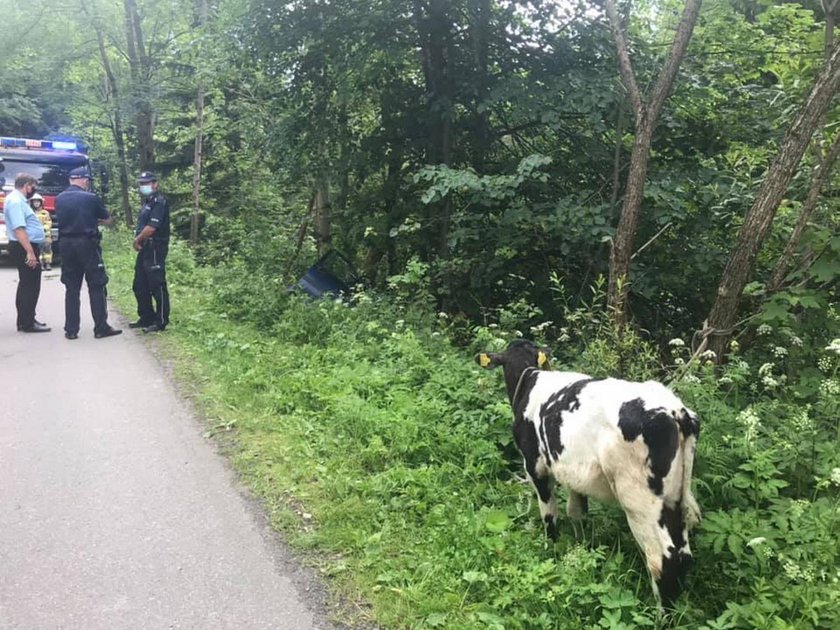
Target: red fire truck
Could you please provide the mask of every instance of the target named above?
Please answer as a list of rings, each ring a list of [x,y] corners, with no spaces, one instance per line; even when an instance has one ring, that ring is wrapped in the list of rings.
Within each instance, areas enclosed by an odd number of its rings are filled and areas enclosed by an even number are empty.
[[[55,197],[69,186],[69,171],[75,168],[84,166],[93,177],[93,166],[88,156],[78,142],[67,140],[44,140],[24,138],[0,137],[0,205],[1,209],[6,193],[13,190],[16,176],[20,173],[26,173],[38,178],[38,192],[43,196],[45,208],[52,213],[55,208]],[[8,236],[2,212],[0,212],[0,256],[8,256]],[[57,222],[53,220],[52,228],[53,248],[55,256],[59,251]],[[101,169],[99,174],[102,182],[102,192],[106,192],[107,182],[105,171]]]

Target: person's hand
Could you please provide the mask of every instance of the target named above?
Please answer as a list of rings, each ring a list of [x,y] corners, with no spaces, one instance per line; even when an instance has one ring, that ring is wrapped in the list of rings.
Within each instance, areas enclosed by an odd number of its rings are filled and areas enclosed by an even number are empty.
[[[33,269],[37,267],[39,264],[38,260],[33,253],[27,253],[26,260],[25,262],[27,266]]]
[[[139,238],[135,238],[133,242],[133,246],[134,250],[139,252],[142,248],[142,243]]]

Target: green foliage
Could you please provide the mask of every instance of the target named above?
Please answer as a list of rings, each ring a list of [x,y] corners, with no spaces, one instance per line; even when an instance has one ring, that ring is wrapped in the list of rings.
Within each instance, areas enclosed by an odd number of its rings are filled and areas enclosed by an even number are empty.
[[[565,522],[557,545],[546,544],[530,486],[523,482],[510,430],[510,413],[499,374],[478,369],[468,354],[452,346],[446,336],[458,326],[445,317],[432,322],[424,304],[363,293],[351,304],[291,298],[257,275],[247,286],[229,281],[241,268],[196,268],[187,249],[176,243],[171,258],[174,323],[163,340],[194,387],[213,432],[230,432],[237,469],[265,502],[274,522],[296,546],[313,554],[322,572],[346,596],[371,602],[370,618],[385,627],[428,628],[650,628],[829,628],[837,626],[840,505],[840,339],[830,342],[824,336],[840,332],[836,315],[823,321],[823,340],[814,336],[800,356],[799,329],[761,329],[755,348],[718,371],[704,356],[674,386],[703,421],[695,469],[695,487],[705,517],[692,539],[696,563],[674,615],[662,621],[653,607],[644,566],[619,509],[594,503],[581,540]],[[564,367],[596,371],[600,361],[614,369],[621,354],[630,377],[645,378],[659,371],[650,350],[631,336],[618,341],[602,321],[603,284],[597,283],[589,305],[564,313],[570,327],[554,352]],[[125,241],[122,254],[107,253],[117,299],[129,306],[131,261]],[[512,335],[495,325],[472,329],[475,347],[499,346]],[[422,291],[427,282],[426,268],[417,262],[396,283]],[[675,373],[682,370],[689,348],[677,339],[670,346]],[[524,305],[510,305],[514,320],[538,315]],[[807,371],[815,383],[809,388],[792,378]],[[566,303],[559,281],[557,305]]]
[[[831,341],[840,337],[836,278],[840,263],[836,179],[831,181],[805,233],[783,289],[769,296],[763,287],[798,218],[817,151],[807,157],[759,257],[743,315],[753,315],[729,364],[717,369],[683,343],[707,313],[728,253],[785,130],[822,62],[822,15],[798,3],[707,2],[653,140],[631,279],[632,326],[620,332],[610,325],[604,282],[632,141],[626,97],[617,80],[613,42],[598,3],[446,1],[213,2],[209,21],[195,24],[195,2],[142,0],[139,19],[149,63],[138,69],[127,62],[125,2],[88,0],[73,9],[38,0],[25,12],[9,0],[0,0],[9,33],[2,41],[1,134],[78,133],[114,172],[121,160],[114,134],[121,116],[129,174],[138,170],[138,115],[145,103],[153,110],[156,168],[173,206],[173,229],[185,237],[191,220],[196,93],[200,82],[205,100],[200,244],[190,251],[178,240],[171,251],[172,342],[216,432],[236,428],[236,464],[298,546],[322,552],[322,567],[340,588],[372,602],[374,619],[387,626],[423,628],[838,627],[837,615],[838,363]],[[695,482],[707,517],[696,538],[698,567],[673,619],[662,622],[652,610],[643,567],[618,510],[596,506],[583,541],[574,541],[569,527],[556,548],[543,543],[530,492],[520,481],[499,377],[478,372],[465,351],[500,347],[517,335],[540,339],[554,348],[554,364],[602,376],[672,379],[704,420]],[[351,303],[308,301],[286,291],[318,254],[312,209],[315,190],[329,196],[332,245],[349,255],[370,281]],[[635,3],[626,19],[639,85],[651,84],[667,52],[679,4]],[[114,255],[114,297],[130,305],[130,259]],[[104,82],[99,33],[116,82]],[[836,127],[837,110],[826,118],[828,133]]]

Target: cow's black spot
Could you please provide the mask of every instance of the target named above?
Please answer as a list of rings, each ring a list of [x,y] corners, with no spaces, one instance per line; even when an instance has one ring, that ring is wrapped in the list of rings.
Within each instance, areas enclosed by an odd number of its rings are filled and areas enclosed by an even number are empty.
[[[544,518],[546,536],[552,540],[556,542],[558,536],[557,527],[555,520],[553,516],[547,513]]]
[[[699,437],[699,426],[700,424],[698,418],[690,413],[687,409],[682,408],[680,413],[678,414],[677,421],[683,436],[687,438],[691,436]]]
[[[679,501],[673,508],[663,504],[663,505],[658,523],[660,527],[665,527],[673,543],[677,549],[681,549],[686,543],[684,535],[684,524],[682,514],[682,505]]]
[[[507,384],[513,406],[512,410],[515,417],[523,414],[530,396],[530,393],[536,383],[539,373],[535,368],[525,373],[519,372],[514,380]]]
[[[680,551],[685,544],[684,527],[681,504],[679,503],[673,507],[663,506],[658,524],[667,529],[673,544],[668,549],[668,555],[662,557],[662,570],[658,585],[663,606],[670,609],[682,589],[682,582],[688,571],[693,560],[692,555]]]
[[[516,420],[514,426],[514,435],[518,446],[523,456],[525,469],[535,487],[539,498],[542,503],[549,503],[552,499],[554,480],[549,476],[540,477],[537,473],[537,461],[539,457],[539,442],[535,426],[520,415]],[[556,540],[557,533],[556,524],[550,514],[546,516],[544,522],[547,536]]]
[[[585,495],[579,495],[580,497],[580,503],[582,510],[583,515],[587,515],[589,510],[589,506],[588,497]]]
[[[648,448],[648,461],[651,474],[648,478],[648,484],[651,490],[660,496],[663,491],[663,480],[669,471],[678,447],[678,428],[674,420],[670,415],[660,408],[647,410],[641,399],[635,399],[622,404],[619,413],[619,426],[626,441],[634,441],[640,434]]]
[[[560,430],[563,420],[563,413],[576,411],[580,406],[580,394],[584,387],[597,379],[582,379],[550,395],[546,402],[541,405],[539,414],[542,419],[542,425],[544,443],[547,444],[549,457],[556,459],[562,454],[564,447],[561,441]]]
[[[534,424],[524,418],[523,414],[518,414],[515,420],[513,430],[515,441],[519,450],[523,457],[527,468],[529,463],[536,465],[536,461],[539,455],[539,444],[540,444]]]

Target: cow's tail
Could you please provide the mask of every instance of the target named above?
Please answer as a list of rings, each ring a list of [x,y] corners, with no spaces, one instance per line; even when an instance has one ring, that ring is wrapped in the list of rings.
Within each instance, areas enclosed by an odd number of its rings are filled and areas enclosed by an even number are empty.
[[[682,446],[683,473],[682,482],[682,498],[681,502],[684,522],[687,530],[691,531],[701,520],[701,510],[692,492],[691,487],[693,468],[697,439],[699,434],[700,422],[696,415],[689,410],[684,409],[681,427],[684,438]]]
[[[667,549],[663,550],[661,574],[655,584],[661,605],[667,609],[671,609],[682,588],[682,583],[693,561],[689,540],[689,531],[700,522],[701,515],[699,506],[691,491],[691,484],[696,443],[699,432],[699,422],[692,412],[684,408],[673,413],[679,426],[682,467],[682,477],[680,481],[680,498],[672,505],[664,503],[658,525],[666,527],[671,542]]]

